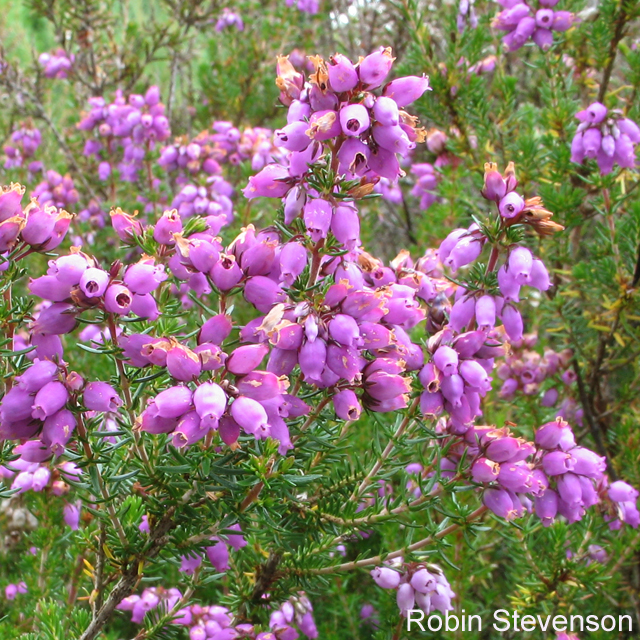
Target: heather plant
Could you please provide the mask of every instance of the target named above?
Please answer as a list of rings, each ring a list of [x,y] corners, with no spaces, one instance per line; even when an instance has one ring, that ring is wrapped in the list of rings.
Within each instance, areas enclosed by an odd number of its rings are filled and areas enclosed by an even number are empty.
[[[527,616],[538,623],[530,637],[564,640],[636,636],[639,627],[638,396],[640,236],[637,159],[640,74],[638,7],[632,2],[446,3],[201,2],[194,0],[128,4],[89,1],[12,5],[0,27],[0,127],[3,149],[0,202],[0,638],[189,638],[193,640],[420,637],[419,619],[433,637],[518,637]],[[483,628],[444,626],[477,615]],[[510,621],[509,629],[493,626],[497,609]],[[542,620],[564,615],[564,630]]]

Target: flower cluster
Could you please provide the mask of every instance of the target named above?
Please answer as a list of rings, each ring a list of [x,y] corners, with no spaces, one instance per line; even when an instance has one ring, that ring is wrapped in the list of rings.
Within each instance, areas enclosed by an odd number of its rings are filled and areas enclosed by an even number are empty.
[[[192,139],[179,138],[162,149],[158,163],[169,172],[178,172],[177,182],[183,183],[201,174],[212,176],[219,174],[223,164],[236,165],[250,158],[253,171],[258,171],[271,162],[282,160],[284,156],[282,150],[274,145],[273,132],[269,129],[261,127],[246,128],[242,131],[227,121],[214,121],[211,132],[204,130]]]
[[[26,583],[24,581],[20,581],[20,582],[16,584],[10,583],[5,588],[5,598],[10,601],[15,599],[18,594],[24,594],[28,591]]]
[[[42,207],[52,206],[61,208],[72,209],[79,199],[79,194],[70,175],[62,176],[54,170],[47,170],[44,176],[44,180],[37,185],[31,195],[33,198],[37,198]]]
[[[151,86],[144,95],[130,94],[127,99],[121,91],[117,91],[113,102],[108,104],[103,97],[93,97],[89,99],[89,109],[77,126],[79,130],[97,133],[98,137],[87,140],[84,149],[84,154],[89,157],[94,157],[98,162],[98,175],[100,180],[107,181],[116,168],[119,172],[120,179],[127,182],[135,182],[143,165],[148,151],[154,149],[157,141],[165,141],[170,135],[170,128],[164,106],[160,101],[160,94],[158,86]]]
[[[151,293],[167,278],[163,265],[155,265],[154,259],[143,256],[138,263],[126,267],[122,280],[118,279],[119,264],[115,263],[109,272],[99,268],[93,258],[74,247],[71,253],[51,261],[46,275],[30,280],[29,287],[30,292],[53,303],[39,314],[33,328],[34,331],[48,335],[58,335],[70,332],[75,328],[78,314],[85,309],[100,308],[107,313],[126,315],[131,312],[142,318],[156,319],[158,315],[157,304]]]
[[[297,595],[292,597],[271,614],[269,622],[269,626],[276,638],[288,638],[295,639],[297,637],[296,627],[306,637],[312,639],[318,638],[318,633],[312,613],[313,609],[311,603],[304,592],[299,592]],[[266,638],[263,640],[270,640]]]
[[[475,0],[460,0],[458,4],[457,23],[458,32],[463,33],[466,27],[473,29],[477,28],[478,24],[478,18],[474,8]]]
[[[316,15],[319,10],[319,0],[286,0],[286,6],[290,7],[295,5],[301,12],[310,14],[311,15]]]
[[[32,158],[37,150],[41,143],[41,133],[39,129],[28,123],[23,125],[18,129],[14,130],[11,135],[11,143],[4,146],[3,150],[6,157],[4,164],[4,169],[11,169],[22,167],[25,160]],[[29,173],[34,174],[42,170],[42,163],[38,161],[32,161],[28,166]]]
[[[74,54],[69,54],[63,49],[60,48],[55,51],[48,53],[47,52],[40,54],[38,60],[44,71],[44,75],[48,78],[64,79],[68,77],[72,69],[75,58]]]
[[[586,157],[595,159],[603,176],[612,171],[614,164],[618,164],[621,168],[633,168],[635,164],[635,145],[640,142],[640,128],[632,120],[625,118],[621,112],[609,109],[604,105],[596,101],[586,109],[577,113],[576,118],[581,121],[572,142],[571,151],[571,161],[581,165]]]
[[[317,638],[318,634],[312,614],[313,608],[304,592],[300,592],[281,605],[278,609],[271,613],[269,624],[270,631],[261,632],[251,624],[234,624],[231,612],[225,607],[217,605],[205,605],[193,604],[177,609],[182,599],[182,593],[176,588],[167,589],[160,587],[148,587],[139,595],[132,595],[126,598],[117,606],[118,610],[131,612],[131,621],[140,625],[149,611],[158,609],[165,613],[176,611],[172,624],[188,628],[190,640],[244,640],[295,640],[298,636],[298,630],[308,638],[312,639]]]
[[[508,520],[520,517],[527,512],[535,513],[545,526],[550,526],[559,515],[571,523],[581,520],[587,508],[600,504],[612,528],[618,528],[623,522],[635,528],[640,524],[640,517],[636,505],[638,492],[625,482],[617,481],[610,485],[605,472],[606,464],[605,459],[585,447],[578,446],[570,426],[561,418],[543,425],[536,431],[534,443],[519,437],[505,427],[500,429],[490,426],[471,426],[462,434],[460,429],[454,431],[453,443],[441,465],[444,477],[450,477],[464,457],[469,463],[470,479],[483,487],[483,503],[496,514]]]
[[[216,23],[215,29],[218,33],[230,27],[235,26],[238,31],[244,31],[244,24],[240,15],[236,12],[228,8],[224,8]]]
[[[568,422],[583,426],[583,410],[570,391],[577,377],[571,365],[573,354],[568,348],[558,353],[547,346],[542,355],[532,349],[537,341],[537,334],[526,334],[520,343],[511,342],[511,352],[507,354],[497,368],[497,375],[503,382],[498,394],[501,398],[510,400],[520,393],[529,396],[538,396],[543,386],[547,387],[540,398],[540,404],[544,407],[558,407],[555,417],[560,417]],[[553,386],[547,386],[548,381]]]
[[[378,586],[387,589],[397,589],[397,604],[403,617],[407,617],[408,611],[414,609],[416,606],[428,615],[435,611],[445,612],[453,609],[451,602],[455,596],[441,568],[433,564],[411,563],[403,567],[402,572],[386,566],[378,567],[371,571],[371,575]]]
[[[72,219],[72,215],[54,206],[42,205],[34,198],[23,210],[21,203],[25,190],[23,186],[13,182],[9,187],[1,187],[0,192],[0,254],[5,254],[18,245],[31,251],[49,251],[58,247],[65,237]],[[0,265],[0,271],[6,270],[9,263],[5,260]]]
[[[54,496],[63,496],[69,492],[69,486],[65,480],[69,478],[76,478],[81,474],[81,470],[71,461],[52,463],[53,450],[42,441],[43,431],[40,440],[28,440],[16,447],[13,451],[20,456],[5,466],[0,466],[0,477],[13,480],[11,487],[21,493],[30,490],[37,492],[46,490]],[[0,424],[0,434],[5,429]]]
[[[317,202],[312,208],[321,210],[310,218],[323,217],[329,224],[334,213],[331,201],[317,192],[309,166],[317,162],[331,144],[335,169],[349,180],[360,181],[360,190],[369,194],[372,185],[381,177],[394,181],[403,174],[397,156],[406,157],[419,141],[423,141],[425,136],[415,117],[409,115],[404,109],[429,89],[427,78],[412,76],[396,79],[386,84],[378,97],[371,92],[384,84],[393,64],[392,50],[380,48],[355,65],[341,54],[336,54],[327,62],[318,56],[311,57],[315,70],[306,82],[303,74],[297,71],[286,57],[279,57],[277,84],[281,91],[279,100],[289,108],[286,127],[276,132],[276,144],[289,151],[288,166],[270,164],[250,180],[244,191],[246,197],[285,197],[285,217],[288,225],[301,213],[307,200]],[[327,224],[323,236],[322,229],[317,239],[326,236]]]
[[[557,5],[559,0],[539,0],[537,9],[530,4],[521,0],[497,0],[504,9],[494,19],[493,26],[499,30],[509,32],[502,39],[508,50],[513,51],[520,49],[531,37],[532,41],[544,50],[549,49],[553,43],[553,31],[563,32],[568,30],[575,20],[575,16],[567,11],[554,11],[553,7]]]

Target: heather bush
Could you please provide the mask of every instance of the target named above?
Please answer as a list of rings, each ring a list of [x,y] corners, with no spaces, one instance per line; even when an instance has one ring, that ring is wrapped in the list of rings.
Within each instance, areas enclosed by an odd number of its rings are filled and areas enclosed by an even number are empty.
[[[8,3],[0,24],[0,328],[0,639],[138,638],[240,639],[462,637],[636,638],[640,617],[638,474],[640,218],[636,151],[640,138],[640,11],[635,2],[561,0],[478,2],[242,2],[230,5],[196,0]],[[497,610],[520,616],[521,628],[493,626]],[[483,629],[445,626],[478,615]]]

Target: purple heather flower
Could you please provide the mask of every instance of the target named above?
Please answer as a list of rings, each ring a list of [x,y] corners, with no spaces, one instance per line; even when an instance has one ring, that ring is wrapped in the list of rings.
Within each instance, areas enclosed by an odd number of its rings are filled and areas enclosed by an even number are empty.
[[[378,567],[369,572],[376,583],[380,588],[391,589],[398,587],[401,576],[397,571],[386,567]]]
[[[83,392],[83,403],[88,409],[103,412],[115,412],[123,403],[118,394],[112,386],[105,382],[96,381],[88,383]]]
[[[80,514],[80,510],[77,504],[66,503],[63,509],[63,517],[65,524],[73,530],[77,530],[79,528]]]
[[[448,377],[458,373],[458,354],[455,350],[448,346],[442,345],[435,351],[433,358],[435,364],[445,377]]]
[[[350,389],[345,389],[335,394],[332,398],[334,408],[338,417],[343,420],[349,420],[354,421],[359,418],[362,410],[359,400],[354,391]]]
[[[270,431],[267,414],[263,406],[258,402],[247,397],[241,396],[234,400],[231,406],[231,416],[246,432],[256,436],[257,439],[265,438],[269,435]]]
[[[169,388],[161,392],[153,399],[149,403],[147,410],[151,416],[155,416],[168,419],[180,417],[189,411],[192,405],[192,392],[188,387],[179,385]]]
[[[499,209],[501,217],[508,219],[516,217],[523,209],[525,204],[523,198],[513,191],[504,196],[499,202]]]
[[[367,56],[361,60],[358,66],[358,73],[361,83],[369,90],[374,89],[382,85],[388,74],[393,64],[394,59],[390,48],[385,49],[381,47],[377,51]]]
[[[290,187],[288,169],[279,165],[269,164],[256,175],[249,178],[249,184],[242,190],[245,197],[249,199],[257,197],[283,197],[288,191]]]
[[[329,77],[329,83],[332,90],[337,93],[345,92],[354,89],[358,82],[358,74],[355,67],[347,57],[341,54],[334,54],[330,59],[327,65],[327,69]]]
[[[407,76],[392,81],[384,87],[383,96],[392,98],[399,107],[404,107],[412,103],[421,97],[426,91],[430,90],[428,77]]]
[[[104,297],[104,306],[106,311],[112,313],[120,315],[126,315],[129,311],[133,300],[131,292],[124,285],[118,284],[111,284],[106,290]]]
[[[88,298],[96,297],[100,297],[105,293],[109,280],[109,274],[101,269],[90,267],[83,272],[79,283],[79,287]]]
[[[35,397],[32,408],[32,416],[37,419],[43,420],[49,416],[51,416],[63,408],[67,401],[69,396],[68,392],[64,385],[58,381],[51,381],[42,387],[38,392]]]
[[[204,548],[208,559],[212,566],[219,572],[226,572],[229,568],[229,551],[227,546],[223,541],[219,541],[214,545]],[[216,541],[216,538],[211,539]]]
[[[321,239],[326,237],[330,227],[333,213],[331,204],[327,201],[319,198],[315,198],[308,201],[303,208],[303,216],[306,227],[310,236],[315,243]]]
[[[358,136],[368,129],[370,125],[370,118],[367,110],[362,104],[348,104],[340,109],[340,123],[344,134],[348,136]]]

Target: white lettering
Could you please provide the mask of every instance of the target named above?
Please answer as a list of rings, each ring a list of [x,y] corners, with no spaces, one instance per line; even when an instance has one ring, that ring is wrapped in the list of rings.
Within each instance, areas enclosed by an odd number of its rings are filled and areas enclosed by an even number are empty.
[[[612,615],[605,615],[601,620],[600,622],[602,630],[606,631],[610,631],[614,630],[615,626],[616,626],[615,619]],[[605,625],[605,620],[607,620],[608,619],[612,620],[611,621],[611,625],[608,629]]]
[[[445,615],[445,630],[448,631],[457,631],[459,626],[459,621],[456,615],[450,615],[449,611],[447,611]],[[449,621],[451,620],[455,620],[455,627],[449,627]]]
[[[552,623],[553,629],[557,632],[566,631],[567,625],[567,621],[565,617],[560,615],[554,617]],[[564,625],[560,628],[558,628],[559,625]]]
[[[420,630],[424,632],[425,630],[421,623],[424,618],[424,612],[420,609],[409,609],[407,613],[408,613],[407,620],[407,631],[411,631],[411,625],[413,621],[419,626]],[[414,619],[411,615],[415,613],[420,615],[420,618]]]
[[[442,628],[442,619],[440,616],[436,615],[430,615],[427,620],[427,625],[429,630],[432,631],[440,631]],[[438,624],[438,628],[432,628],[432,620],[437,620]]]
[[[599,625],[597,616],[593,615],[589,615],[586,619],[587,623],[587,630],[590,631],[597,631],[600,629],[600,625]]]
[[[535,616],[537,617],[538,623],[542,631],[546,631],[548,627],[550,620],[551,616],[548,615],[545,620],[544,624],[543,625],[542,619],[539,615]]]
[[[628,631],[632,631],[632,620],[631,616],[627,615],[623,615],[625,616],[619,616],[619,620],[618,629],[619,631],[623,631],[622,625],[624,619],[628,619]]]
[[[504,632],[510,629],[510,623],[508,618],[509,612],[501,609],[494,612],[494,619],[506,625],[501,628],[494,623],[493,628],[500,632]],[[499,614],[504,614],[508,617],[506,619],[499,617],[498,613]]]
[[[533,631],[536,625],[536,621],[534,617],[530,615],[526,615],[521,618],[521,622],[522,630],[526,632]]]
[[[577,630],[582,631],[584,630],[584,621],[582,616],[580,615],[572,615],[570,618],[570,629],[572,632]],[[579,619],[580,627],[579,629],[575,628],[574,627],[574,619]]]
[[[469,626],[468,631],[472,631],[472,625],[474,618],[477,619],[478,627],[478,631],[482,631],[482,621],[480,616],[478,615],[473,615],[469,616]]]

